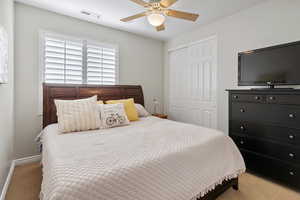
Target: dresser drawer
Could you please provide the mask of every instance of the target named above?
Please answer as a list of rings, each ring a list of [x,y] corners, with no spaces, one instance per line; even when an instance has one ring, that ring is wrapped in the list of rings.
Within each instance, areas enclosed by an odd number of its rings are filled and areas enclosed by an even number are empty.
[[[276,104],[296,105],[300,105],[300,95],[267,95],[266,97],[266,101],[267,103]]]
[[[231,100],[237,102],[258,102],[256,103],[264,102],[266,101],[266,97],[265,95],[255,94],[231,94]]]
[[[293,127],[295,128],[300,127],[300,106],[284,105],[262,104],[233,102],[231,105],[231,114],[232,120],[251,121],[256,121],[274,123],[288,126],[289,127]]]
[[[256,137],[262,139],[270,139],[283,143],[289,143],[295,145],[299,145],[300,147],[300,129],[294,129],[280,126],[276,126],[263,124],[259,122],[236,121],[235,121],[231,120],[230,123],[230,132],[233,133],[243,134],[249,136]]]
[[[251,171],[255,171],[255,172],[272,178],[281,181],[286,184],[294,187],[298,189],[300,189],[300,171],[299,167],[296,167],[292,165],[282,162],[263,156],[243,150],[241,150],[241,152],[244,158],[246,165],[247,169]]]
[[[246,137],[242,136],[230,135],[236,144],[239,148],[244,149],[261,154],[275,158],[286,162],[290,162],[292,164],[300,164],[300,148],[296,147],[297,146],[285,145],[273,142]]]

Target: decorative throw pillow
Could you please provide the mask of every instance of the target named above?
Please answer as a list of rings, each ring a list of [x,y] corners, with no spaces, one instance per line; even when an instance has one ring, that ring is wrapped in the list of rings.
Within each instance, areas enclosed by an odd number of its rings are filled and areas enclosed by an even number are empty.
[[[112,104],[123,103],[124,105],[125,111],[127,116],[130,121],[135,121],[139,120],[138,113],[134,103],[134,99],[132,97],[131,99],[115,100],[106,101],[107,104]]]
[[[125,112],[124,106],[125,105],[121,103],[119,104],[110,104],[98,105],[100,108],[101,127],[102,128],[109,128],[127,125],[129,124],[129,121]]]
[[[135,106],[137,110],[139,117],[146,117],[150,116],[150,113],[144,108],[145,107],[140,104],[135,104]]]
[[[75,100],[55,100],[55,103],[57,111],[58,122],[59,130],[63,133],[91,130],[98,129],[100,124],[99,113],[96,102],[97,102],[97,96],[93,96],[93,97],[85,99]]]

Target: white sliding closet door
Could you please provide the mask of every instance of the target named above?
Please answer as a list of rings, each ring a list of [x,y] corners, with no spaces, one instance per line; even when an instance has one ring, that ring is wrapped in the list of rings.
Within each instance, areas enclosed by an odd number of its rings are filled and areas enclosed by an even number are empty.
[[[217,41],[215,37],[214,37],[174,50],[169,51],[169,62],[170,66],[169,75],[169,106],[168,110],[170,119],[199,125],[212,128],[217,128],[217,101],[216,97],[217,89]]]

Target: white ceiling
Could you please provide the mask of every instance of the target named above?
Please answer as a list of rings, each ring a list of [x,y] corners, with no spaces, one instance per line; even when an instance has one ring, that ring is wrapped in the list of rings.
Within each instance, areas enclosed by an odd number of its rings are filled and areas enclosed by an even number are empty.
[[[128,0],[16,0],[16,1],[42,8],[62,14],[78,18],[92,22],[135,33],[162,40],[166,40],[180,34],[180,33],[194,29],[200,25],[210,23],[223,17],[231,15],[239,11],[250,7],[266,0],[180,0],[170,8],[201,14],[196,23],[168,17],[166,23],[166,31],[158,32],[150,25],[149,25],[145,17],[136,20],[128,23],[121,22],[120,19],[144,11],[144,8]],[[101,15],[100,19],[94,16],[87,16],[80,13],[83,10]]]

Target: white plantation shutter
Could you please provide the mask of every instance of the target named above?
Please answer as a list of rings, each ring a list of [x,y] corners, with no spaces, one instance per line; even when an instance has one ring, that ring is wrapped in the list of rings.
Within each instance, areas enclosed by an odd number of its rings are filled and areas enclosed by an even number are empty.
[[[45,46],[44,61],[45,65],[44,70],[44,82],[49,83],[57,83],[78,84],[83,84],[83,42],[76,42],[69,40],[63,40],[58,38],[52,37],[45,37]]]
[[[117,63],[117,54],[116,49],[112,48],[109,48],[98,45],[92,45],[88,44],[87,47],[87,83],[90,84],[112,85],[116,84],[116,79],[117,73],[116,69]]]
[[[114,85],[118,83],[118,48],[112,45],[92,43],[87,40],[80,40],[54,34],[44,33],[42,38],[43,42],[42,49],[42,58],[43,68],[42,81],[48,83],[73,84],[86,84],[109,85]]]

